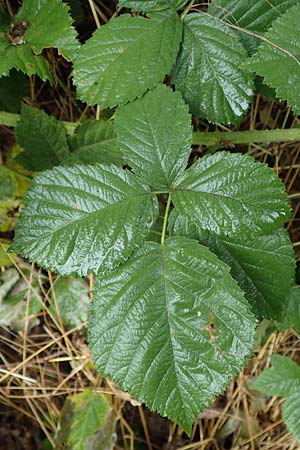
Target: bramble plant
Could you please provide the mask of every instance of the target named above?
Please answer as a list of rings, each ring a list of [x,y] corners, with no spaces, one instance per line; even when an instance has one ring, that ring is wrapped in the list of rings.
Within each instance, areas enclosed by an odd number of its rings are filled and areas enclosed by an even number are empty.
[[[11,68],[52,79],[46,59],[39,54],[45,46],[59,48],[63,56],[74,61],[73,76],[79,98],[88,104],[117,109],[109,121],[88,120],[79,125],[66,124],[24,104],[16,130],[17,142],[25,150],[15,158],[26,169],[40,173],[34,179],[24,199],[25,206],[18,224],[12,250],[45,268],[63,275],[85,276],[94,272],[96,280],[88,327],[89,343],[97,369],[150,408],[177,422],[189,434],[195,417],[219,394],[225,390],[231,378],[241,370],[252,352],[257,322],[265,318],[282,320],[294,279],[295,262],[292,245],[284,226],[290,215],[290,206],[282,183],[270,168],[247,155],[224,151],[206,154],[194,162],[190,159],[191,145],[206,137],[193,131],[190,113],[213,122],[227,124],[239,122],[247,110],[254,90],[254,72],[263,77],[279,99],[285,99],[297,114],[300,109],[300,40],[293,37],[300,26],[300,4],[293,0],[268,2],[249,0],[215,0],[206,13],[193,11],[193,3],[182,0],[120,0],[119,6],[137,11],[139,15],[122,14],[100,28],[80,47],[71,24],[67,6],[59,0],[24,1],[21,10],[13,20],[4,27],[0,41],[0,75],[7,75]],[[27,23],[20,40],[12,42],[14,27],[21,22]],[[47,35],[39,31],[51,6],[53,14]],[[265,137],[257,131],[255,140],[272,140],[272,133]],[[284,140],[289,133],[284,130],[275,139]],[[171,76],[169,86],[161,84],[167,74]],[[234,134],[228,133],[221,139],[230,141]],[[213,139],[219,139],[218,133],[206,133]],[[246,142],[254,138],[244,132]]]

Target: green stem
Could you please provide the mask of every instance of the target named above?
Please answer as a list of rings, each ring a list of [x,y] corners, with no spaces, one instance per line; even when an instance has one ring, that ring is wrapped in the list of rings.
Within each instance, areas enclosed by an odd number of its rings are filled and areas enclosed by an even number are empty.
[[[168,197],[165,213],[164,218],[162,230],[161,239],[161,245],[163,245],[165,240],[166,232],[167,228],[167,224],[168,220],[169,212],[171,204],[171,192]]]
[[[0,125],[2,125],[10,127],[15,127],[20,119],[20,115],[6,112],[0,111]],[[61,122],[64,126],[66,130],[67,134],[71,135],[73,134],[76,127],[77,127],[79,123],[77,122],[71,122],[61,121]]]
[[[189,11],[192,7],[195,2],[195,0],[191,0],[187,7],[186,7],[181,15],[181,16],[182,21],[188,13]]]
[[[211,146],[220,145],[229,146],[233,144],[268,143],[273,142],[285,142],[300,141],[300,128],[292,128],[288,129],[260,130],[238,131],[193,132],[193,145],[202,145]],[[14,114],[0,111],[0,125],[15,127],[20,118],[19,114]],[[75,129],[78,125],[78,122],[69,122],[61,121],[69,135],[73,134]]]
[[[26,175],[21,173],[16,170],[11,168],[4,165],[1,165],[1,169],[7,172],[22,178],[28,181],[32,181],[32,177]]]
[[[300,141],[300,128],[293,128],[289,129],[260,130],[238,131],[228,131],[222,132],[218,131],[212,132],[193,132],[193,145],[204,145],[209,146],[222,145],[229,146],[232,144],[242,144],[259,143],[282,142]]]

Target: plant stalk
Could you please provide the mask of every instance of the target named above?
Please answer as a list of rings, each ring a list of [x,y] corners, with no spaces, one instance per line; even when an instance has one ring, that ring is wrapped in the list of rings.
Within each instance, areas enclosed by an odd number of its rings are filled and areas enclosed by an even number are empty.
[[[161,239],[161,245],[163,245],[165,240],[167,227],[168,218],[171,204],[171,192],[168,197],[165,213],[164,218],[162,230]]]
[[[291,128],[289,129],[259,130],[237,131],[194,132],[192,143],[196,145],[216,146],[217,145],[229,146],[235,144],[265,143],[278,142],[287,142],[300,141],[300,128]],[[11,127],[15,127],[17,123],[20,119],[20,115],[0,111],[0,125],[3,125]],[[62,121],[68,135],[73,134],[76,127],[78,126],[79,122],[70,122]]]
[[[292,128],[288,129],[260,130],[238,131],[228,131],[222,132],[218,131],[212,132],[194,132],[192,142],[195,145],[200,145],[213,146],[218,145],[229,146],[233,144],[267,143],[276,142],[285,142],[300,141],[300,128]]]

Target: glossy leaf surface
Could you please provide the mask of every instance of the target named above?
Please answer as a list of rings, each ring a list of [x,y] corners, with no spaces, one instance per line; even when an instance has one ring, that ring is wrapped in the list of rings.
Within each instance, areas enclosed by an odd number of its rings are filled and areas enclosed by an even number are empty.
[[[117,137],[124,159],[133,169],[135,173],[142,177],[156,190],[166,189],[171,186],[174,180],[186,167],[191,149],[192,133],[191,118],[188,112],[188,108],[184,103],[180,94],[163,85],[159,85],[155,90],[149,91],[143,98],[116,110],[115,126],[117,131]]]
[[[44,111],[33,108],[23,103],[22,107],[20,121],[17,123],[16,130],[17,143],[24,149],[24,152],[20,153],[15,159],[20,165],[29,170],[34,171],[40,171],[50,169],[54,166],[60,164],[63,160],[69,156],[69,150],[64,126],[61,121],[56,120],[54,117],[47,115]]]
[[[215,15],[215,16],[232,24],[256,32],[262,32],[266,31],[275,19],[276,19],[290,7],[296,4],[298,0],[274,0],[270,1],[264,0],[214,0],[209,8],[209,13]]]
[[[189,221],[186,217],[178,215],[174,209],[170,218],[170,230],[172,234],[179,236],[186,236],[198,240],[201,244],[205,245],[222,260],[231,267],[231,274],[245,293],[246,298],[251,304],[255,313],[260,319],[267,318],[280,320],[282,312],[285,316],[289,300],[289,293],[294,280],[295,272],[295,261],[293,247],[287,232],[283,229],[276,230],[270,235],[257,236],[253,238],[231,237],[226,236],[222,237],[201,229]]]
[[[103,108],[125,103],[143,95],[146,90],[155,86],[170,72],[175,61],[181,40],[182,24],[178,16],[171,12],[168,14],[160,15],[154,19],[147,19],[142,17],[125,15],[112,20],[94,33],[92,37],[82,46],[74,65],[74,79],[79,97],[89,104],[100,104]]]
[[[218,153],[201,158],[186,171],[176,180],[174,193],[172,195],[172,199],[179,213],[187,217],[201,228],[222,235],[229,235],[248,236],[257,233],[269,233],[276,229],[288,219],[290,214],[290,209],[287,196],[284,192],[284,184],[277,179],[273,171],[264,164],[255,162],[252,157],[240,154],[232,154],[228,152],[218,152]]]
[[[71,153],[70,157],[64,162],[65,165],[84,164],[104,163],[108,164],[112,163],[118,165],[122,165],[123,162],[121,152],[117,144],[113,125],[109,122],[92,120],[87,120],[75,129],[75,133],[69,138],[69,142]]]
[[[193,240],[184,238],[175,238],[166,240],[163,246],[155,243],[147,243],[135,253],[127,263],[99,279],[95,287],[89,326],[89,343],[97,369],[117,383],[121,389],[128,391],[138,401],[145,402],[148,407],[176,421],[189,433],[195,416],[213,400],[214,396],[224,391],[231,377],[240,371],[247,355],[251,352],[254,336],[255,320],[241,291],[230,275],[229,268],[207,249]]]
[[[295,114],[300,114],[300,64],[299,60],[300,48],[300,40],[295,36],[299,36],[300,30],[300,4],[298,3],[295,7],[289,8],[285,14],[281,16],[275,21],[270,29],[265,35],[265,40],[260,46],[257,52],[247,65],[257,74],[263,77],[266,83],[275,89],[277,97],[288,102],[289,106],[293,108]]]
[[[56,271],[62,275],[75,274],[85,276],[90,272],[110,270],[127,259],[147,234],[157,214],[157,200],[146,192],[146,187],[134,175],[117,167],[97,164],[93,165],[67,167],[58,167],[43,173],[35,178],[25,198],[26,207],[23,211],[17,229],[13,249],[23,256],[50,270]]]
[[[176,65],[173,71],[172,80],[176,87],[182,94],[185,100],[190,105],[190,110],[194,115],[202,117],[213,122],[230,123],[238,121],[246,112],[251,98],[253,86],[250,77],[242,70],[241,66],[247,59],[247,53],[235,32],[231,30],[216,19],[202,13],[193,13],[186,16],[184,20],[183,42]]]

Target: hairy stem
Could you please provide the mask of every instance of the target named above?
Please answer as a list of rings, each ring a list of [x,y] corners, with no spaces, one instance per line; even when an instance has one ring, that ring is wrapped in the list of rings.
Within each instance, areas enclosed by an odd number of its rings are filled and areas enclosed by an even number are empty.
[[[300,141],[300,128],[292,128],[288,129],[260,130],[237,131],[193,132],[193,145],[204,145],[209,146],[222,145],[224,146],[234,144],[266,143],[275,142],[285,142]],[[15,127],[20,118],[19,114],[14,114],[0,111],[0,125]],[[62,121],[68,135],[69,134],[73,134],[76,127],[78,126],[79,122],[70,122]]]

